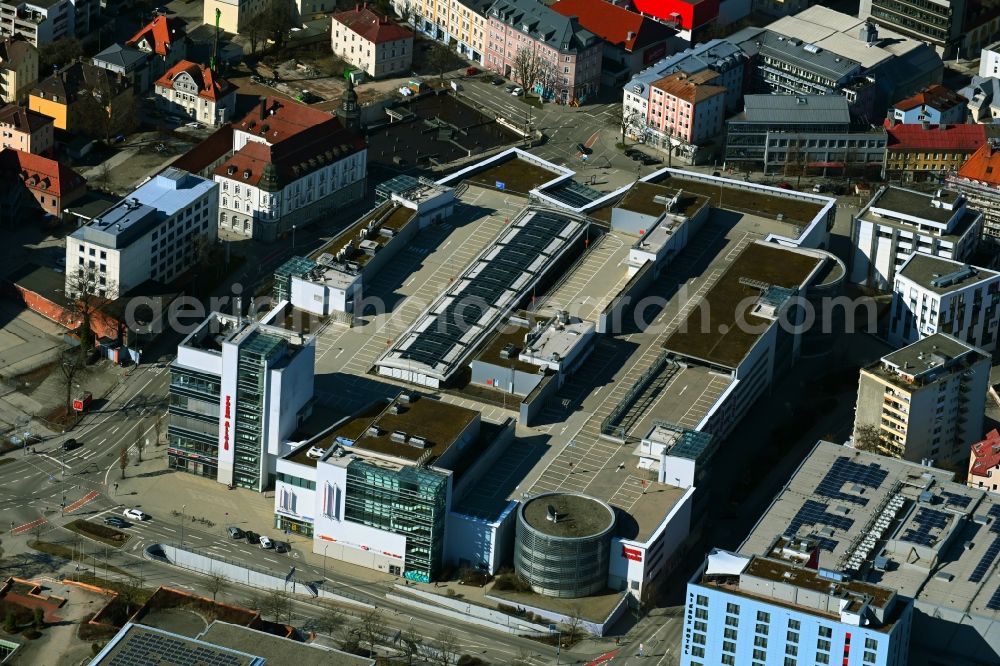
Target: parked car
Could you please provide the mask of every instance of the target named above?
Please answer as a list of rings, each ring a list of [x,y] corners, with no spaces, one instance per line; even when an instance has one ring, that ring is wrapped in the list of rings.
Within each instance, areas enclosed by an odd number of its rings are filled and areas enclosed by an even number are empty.
[[[776,187],[783,189],[789,190],[793,190],[795,189],[790,183],[783,181],[776,184]]]
[[[232,526],[228,527],[228,533],[231,539],[237,540],[244,539],[246,535],[240,528]]]
[[[491,81],[491,85],[497,86],[502,85],[505,81],[502,77],[498,76],[495,76]]]
[[[71,438],[64,441],[62,445],[63,451],[71,451],[81,446],[80,442],[74,438]]]
[[[586,155],[590,154],[594,151],[583,143],[578,143],[576,147],[579,152]]]
[[[127,518],[138,521],[142,521],[146,520],[150,517],[142,511],[134,508],[124,509],[123,515]]]
[[[473,76],[478,74],[480,70],[476,67],[469,67],[466,71],[466,75],[469,76]]]
[[[713,177],[720,177],[721,175],[719,171],[714,171],[712,174]]]
[[[636,151],[636,152],[629,156],[634,161],[641,161],[649,156],[640,151]]]
[[[643,164],[647,166],[654,165],[662,163],[662,159],[656,157],[650,156],[644,156],[641,160]]]
[[[516,87],[511,91],[511,95],[516,96],[522,96],[524,93],[524,89],[521,87]]]
[[[131,523],[129,523],[122,518],[118,516],[106,516],[104,519],[104,524],[107,525],[118,528],[126,528],[131,526]]]
[[[815,193],[822,193],[827,191],[827,186],[820,183],[818,183],[813,185],[812,191]]]
[[[624,150],[624,155],[632,159],[635,155],[642,155],[642,151],[632,148]]]
[[[247,543],[252,545],[259,544],[260,535],[252,531],[245,531],[244,535]]]
[[[274,548],[274,542],[266,536],[259,536],[259,547],[262,549],[270,549]]]
[[[274,548],[277,553],[286,553],[290,551],[290,545],[286,542],[277,541]]]

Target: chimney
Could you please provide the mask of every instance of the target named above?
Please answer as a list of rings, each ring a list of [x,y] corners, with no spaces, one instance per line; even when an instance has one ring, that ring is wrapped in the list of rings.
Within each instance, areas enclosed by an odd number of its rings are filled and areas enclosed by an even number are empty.
[[[635,32],[631,31],[628,31],[627,36],[627,41],[632,41],[635,37]]]
[[[267,98],[263,96],[260,98],[259,115],[259,119],[263,121],[266,116],[266,112]]]

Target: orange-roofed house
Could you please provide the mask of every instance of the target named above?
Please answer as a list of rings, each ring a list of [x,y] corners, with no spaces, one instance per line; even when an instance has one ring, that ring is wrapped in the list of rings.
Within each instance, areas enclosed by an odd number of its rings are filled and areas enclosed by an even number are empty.
[[[185,60],[181,60],[156,81],[155,92],[158,107],[167,113],[182,115],[211,126],[218,126],[229,121],[235,109],[237,87],[233,85],[206,66]]]
[[[974,488],[983,489],[993,492],[1000,492],[1000,432],[994,428],[988,433],[984,439],[972,445],[970,453],[969,472],[967,478],[967,486]]]
[[[720,77],[719,72],[709,69],[691,74],[682,71],[673,73],[654,82],[651,87],[646,126],[647,142],[677,154],[694,154],[694,147],[722,134],[725,120],[725,103],[727,88],[718,84]]]
[[[965,195],[969,207],[983,213],[983,238],[1000,246],[1000,139],[989,139],[959,167],[956,173],[948,177],[948,184]]]
[[[364,137],[357,128],[349,126],[333,115],[295,102],[266,98],[241,120],[233,123],[233,153],[214,169],[214,179],[219,185],[219,224],[220,234],[272,242],[290,232],[295,225],[301,228],[317,219],[336,215],[340,209],[361,199],[366,189],[367,149]]]
[[[53,216],[59,216],[65,207],[86,193],[86,180],[70,168],[55,160],[14,149],[3,149],[0,153],[0,181],[5,192],[2,197],[2,216],[5,220],[22,219],[25,214],[33,211]]]
[[[582,0],[560,0],[550,7],[560,15],[577,17],[581,26],[604,40],[602,85],[609,87],[626,83],[630,77],[668,55],[687,47],[687,43],[678,36],[678,30],[654,19],[604,1]]]
[[[163,15],[157,15],[130,38],[125,44],[150,55],[151,76],[155,80],[178,62],[186,57],[187,41],[186,32],[181,22]]]
[[[968,100],[958,93],[940,84],[934,84],[909,97],[894,104],[889,111],[889,116],[898,123],[916,123],[927,122],[931,124],[943,124],[947,125],[964,123],[966,117]]]
[[[938,125],[925,123],[899,124],[887,118],[884,124],[887,136],[883,178],[903,182],[924,181],[930,178],[943,177],[958,170],[961,165],[986,142],[985,126],[976,124]]]
[[[412,31],[393,22],[387,17],[374,12],[365,5],[359,5],[352,9],[336,13],[332,16],[331,43],[333,53],[351,64],[362,69],[371,77],[380,78],[411,72],[414,36]]]

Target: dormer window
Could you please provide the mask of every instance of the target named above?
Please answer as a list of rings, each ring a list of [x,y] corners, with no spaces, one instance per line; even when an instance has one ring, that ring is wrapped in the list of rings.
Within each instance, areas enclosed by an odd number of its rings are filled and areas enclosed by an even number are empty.
[[[227,168],[227,174],[231,176],[235,174],[237,170],[235,166],[231,165]]]

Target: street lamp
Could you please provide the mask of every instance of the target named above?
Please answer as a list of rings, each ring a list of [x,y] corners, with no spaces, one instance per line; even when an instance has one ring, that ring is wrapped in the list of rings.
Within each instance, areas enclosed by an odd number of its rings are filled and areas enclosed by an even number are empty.
[[[324,584],[325,586],[326,574],[326,555],[327,549],[330,544],[329,542],[324,545],[323,556],[323,572]]]
[[[181,533],[181,546],[184,547],[184,526],[186,515],[186,505],[182,505],[182,510]]]

